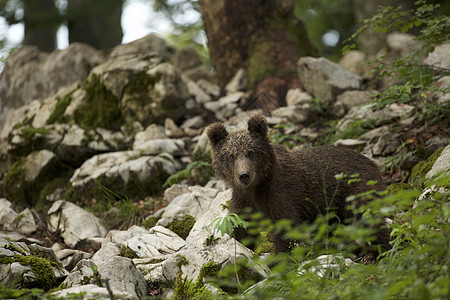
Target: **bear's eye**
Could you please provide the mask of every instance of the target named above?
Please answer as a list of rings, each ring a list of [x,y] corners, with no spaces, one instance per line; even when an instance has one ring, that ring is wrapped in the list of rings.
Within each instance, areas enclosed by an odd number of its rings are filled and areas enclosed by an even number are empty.
[[[234,154],[230,154],[229,157],[230,159],[234,160],[235,156]]]
[[[253,151],[249,151],[247,155],[250,159],[251,158],[254,157],[255,153]]]

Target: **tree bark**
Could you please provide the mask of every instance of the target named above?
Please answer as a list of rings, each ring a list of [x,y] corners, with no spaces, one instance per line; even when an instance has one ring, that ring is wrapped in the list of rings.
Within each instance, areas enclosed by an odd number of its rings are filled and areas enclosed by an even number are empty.
[[[121,24],[121,19],[123,0],[68,0],[67,16],[69,33],[69,43],[80,42],[86,43],[98,49],[106,49],[111,48],[121,43],[123,35]]]
[[[56,33],[60,23],[59,13],[55,5],[54,0],[23,0],[24,10],[24,16],[25,32],[23,44],[28,45],[35,45],[42,51],[52,52],[56,47]]]
[[[222,87],[232,78],[239,68],[245,68],[249,76],[248,88],[254,89],[257,99],[255,106],[262,106],[271,109],[285,104],[285,94],[289,88],[301,87],[296,71],[297,60],[302,56],[317,54],[308,37],[304,25],[293,16],[293,0],[199,0],[200,4],[204,26],[207,36],[211,59],[217,76],[218,84]]]

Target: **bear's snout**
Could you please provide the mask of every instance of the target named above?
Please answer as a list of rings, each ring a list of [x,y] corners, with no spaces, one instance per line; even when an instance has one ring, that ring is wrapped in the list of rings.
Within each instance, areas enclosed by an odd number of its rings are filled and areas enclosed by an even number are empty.
[[[249,172],[243,172],[239,173],[239,180],[243,185],[247,186],[250,182],[251,177]]]

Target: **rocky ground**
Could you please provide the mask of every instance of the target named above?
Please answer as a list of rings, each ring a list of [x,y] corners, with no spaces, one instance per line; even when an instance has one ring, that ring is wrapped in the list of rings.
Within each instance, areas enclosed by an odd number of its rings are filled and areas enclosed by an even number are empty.
[[[439,93],[423,95],[424,100],[437,102],[442,111],[428,112],[431,118],[424,118],[425,106],[394,103],[377,110],[369,98],[385,88],[388,82],[373,83],[367,75],[367,65],[358,65],[368,59],[362,52],[349,52],[338,65],[324,58],[303,57],[298,62],[298,73],[305,90],[295,89],[287,91],[286,106],[271,111],[246,109],[255,101],[271,101],[270,97],[255,95],[245,89],[247,81],[246,71],[240,70],[223,90],[214,83],[214,76],[192,49],[175,50],[159,37],[151,35],[140,40],[117,47],[107,54],[82,44],[72,44],[67,49],[47,54],[28,46],[15,51],[8,60],[0,78],[1,174],[0,227],[0,286],[16,289],[39,288],[47,291],[59,286],[52,294],[57,297],[83,293],[85,297],[109,298],[111,294],[124,300],[155,296],[172,297],[181,278],[202,284],[213,293],[219,293],[218,289],[204,281],[206,271],[221,269],[240,258],[251,259],[253,252],[228,236],[216,232],[208,225],[229,212],[222,207],[230,198],[230,190],[211,176],[209,145],[203,129],[212,121],[223,121],[230,129],[243,126],[250,115],[260,111],[267,115],[273,141],[297,148],[327,143],[353,148],[373,159],[381,166],[387,184],[409,183],[425,172],[429,178],[440,171],[450,170],[449,94]],[[390,59],[402,56],[419,47],[408,35],[393,34],[388,37]],[[443,68],[449,68],[450,45],[439,46],[423,63],[439,62]],[[260,281],[269,271],[268,266],[258,265],[249,269],[248,276]],[[435,83],[443,88],[450,87],[450,76]]]

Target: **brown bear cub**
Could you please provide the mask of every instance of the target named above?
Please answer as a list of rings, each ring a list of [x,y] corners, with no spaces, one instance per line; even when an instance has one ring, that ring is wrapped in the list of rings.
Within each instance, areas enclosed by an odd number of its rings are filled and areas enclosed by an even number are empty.
[[[264,116],[258,114],[248,119],[248,129],[239,130],[228,132],[223,124],[219,123],[211,124],[207,129],[207,134],[211,144],[213,164],[217,176],[225,180],[232,189],[231,211],[242,212],[244,208],[249,207],[262,213],[264,217],[276,221],[282,219],[290,219],[296,224],[303,222],[313,222],[319,214],[325,214],[328,207],[334,210],[339,220],[346,220],[352,217],[352,212],[347,209],[346,197],[374,189],[381,192],[385,187],[377,166],[368,158],[350,149],[330,146],[323,146],[297,151],[291,151],[280,145],[272,145],[269,140],[267,122]],[[276,252],[285,252],[289,250],[290,241],[284,239],[280,234],[274,238]],[[389,231],[380,229],[377,235],[377,243],[389,248]],[[360,181],[349,185],[346,180],[337,180],[335,175],[341,173],[348,175],[359,174]],[[238,240],[242,238],[245,233],[241,230],[236,232]],[[375,180],[377,184],[369,186],[365,183],[370,180]]]

